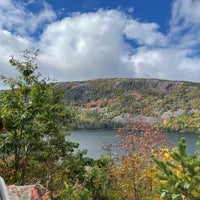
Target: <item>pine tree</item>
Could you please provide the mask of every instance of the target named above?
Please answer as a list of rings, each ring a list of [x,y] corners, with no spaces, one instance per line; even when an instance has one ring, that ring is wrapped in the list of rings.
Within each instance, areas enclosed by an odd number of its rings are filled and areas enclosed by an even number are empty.
[[[186,147],[185,138],[181,138],[179,145],[177,150],[173,151],[170,155],[172,159],[172,161],[162,161],[155,158],[154,159],[155,162],[159,171],[160,172],[156,175],[160,179],[159,190],[160,195],[161,193],[161,198],[168,200],[195,200],[200,199],[200,184],[199,186],[200,178],[200,161],[196,155],[188,155],[186,152]]]

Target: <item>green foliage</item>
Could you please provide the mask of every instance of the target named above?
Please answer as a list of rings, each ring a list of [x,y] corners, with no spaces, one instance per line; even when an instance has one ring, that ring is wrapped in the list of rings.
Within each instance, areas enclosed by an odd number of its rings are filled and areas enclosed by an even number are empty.
[[[64,199],[63,200],[92,200],[92,194],[88,189],[83,187],[82,185],[78,184],[74,185],[65,183],[65,188],[61,193],[60,197],[59,198],[60,200]]]
[[[74,112],[71,106],[66,107],[63,97],[64,93],[52,84],[48,84],[48,79],[44,78],[37,72],[38,68],[36,63],[37,51],[32,57],[29,51],[24,51],[24,61],[19,61],[12,56],[9,63],[19,72],[19,76],[16,78],[1,77],[5,84],[10,87],[10,90],[3,91],[1,94],[0,103],[0,120],[4,127],[1,131],[0,138],[0,172],[4,177],[8,184],[18,184],[22,185],[34,182],[40,182],[49,189],[56,190],[58,187],[54,187],[62,178],[62,173],[66,171],[65,161],[72,159],[71,158],[75,149],[79,146],[72,142],[67,141],[66,136],[70,135],[71,126],[74,120]],[[62,187],[62,181],[59,186]]]
[[[85,178],[85,173],[87,172],[86,170],[86,166],[93,166],[95,161],[91,158],[86,157],[87,152],[86,150],[80,151],[79,149],[76,153],[71,156],[69,160],[66,160],[65,164],[67,171],[66,175],[67,175],[66,179],[70,181],[71,184],[76,184],[77,182],[81,184],[84,182]]]
[[[65,183],[65,187],[61,193],[59,200],[60,199],[82,200],[91,200],[89,199],[98,200],[104,200],[108,199],[111,200],[115,198],[113,198],[111,181],[110,176],[110,170],[113,163],[113,159],[106,157],[102,157],[96,160],[91,160],[86,164],[87,163],[75,162],[79,165],[79,171],[76,171],[77,175],[76,174],[76,179],[73,178],[74,181],[70,181],[69,183]],[[85,161],[89,161],[87,157]],[[73,171],[72,167],[69,169]],[[77,166],[73,165],[71,166],[75,167]],[[80,179],[80,175],[82,175],[81,177]],[[82,160],[84,160],[83,157]]]
[[[165,130],[168,131],[177,131],[188,132],[200,133],[200,126],[199,122],[200,118],[200,113],[199,111],[195,113],[190,113],[186,112],[183,114],[179,116],[175,117],[173,117],[169,120],[168,120],[166,124],[160,124],[160,127]]]
[[[109,158],[105,157],[103,157],[95,161],[94,166],[90,168],[87,168],[87,171],[85,175],[85,179],[84,184],[87,189],[92,192],[92,196],[94,200],[103,200],[107,199],[111,200],[113,199],[112,194],[111,180],[109,174],[110,176],[110,170],[113,163],[113,160]]]
[[[171,154],[172,162],[166,161],[161,161],[155,158],[154,159],[157,165],[158,170],[160,171],[157,175],[160,181],[159,188],[159,192],[161,196],[161,198],[169,200],[177,199],[178,200],[191,200],[200,199],[200,189],[199,185],[200,177],[200,161],[197,157],[196,155],[188,155],[186,152],[186,147],[185,140],[183,137],[180,142],[177,150],[172,152]]]
[[[121,125],[120,123],[112,122],[111,121],[112,116],[106,115],[106,110],[102,110],[100,111],[97,109],[94,109],[90,110],[86,110],[82,112],[80,111],[76,112],[78,113],[76,122],[73,124],[73,128],[76,130],[79,129],[77,130],[85,129],[90,130],[107,129],[113,129],[114,127],[118,127]]]

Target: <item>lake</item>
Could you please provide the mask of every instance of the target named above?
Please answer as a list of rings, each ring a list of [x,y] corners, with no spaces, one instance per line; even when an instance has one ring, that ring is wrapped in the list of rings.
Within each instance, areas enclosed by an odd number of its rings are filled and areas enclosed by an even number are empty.
[[[106,153],[102,147],[106,145],[112,144],[113,146],[119,142],[119,138],[116,135],[114,131],[110,130],[88,130],[84,131],[82,130],[80,131],[74,131],[70,137],[71,142],[72,141],[77,142],[80,144],[79,149],[87,149],[88,151],[87,157],[88,156],[93,158],[97,158]],[[178,142],[179,142],[181,137],[185,137],[186,139],[187,148],[186,149],[187,153],[192,154],[199,148],[196,145],[197,139],[198,141],[199,136],[198,134],[190,133],[166,133],[166,135],[170,142],[175,146],[177,146]],[[114,148],[113,151],[116,154],[120,153],[118,149]]]

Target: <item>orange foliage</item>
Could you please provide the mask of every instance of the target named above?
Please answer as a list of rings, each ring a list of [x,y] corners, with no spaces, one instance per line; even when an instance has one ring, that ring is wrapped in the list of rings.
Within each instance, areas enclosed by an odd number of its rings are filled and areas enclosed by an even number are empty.
[[[157,170],[153,161],[152,156],[153,155],[164,159],[168,159],[168,147],[169,145],[164,135],[158,129],[153,127],[148,124],[142,123],[134,123],[131,127],[120,129],[116,132],[123,141],[117,146],[122,150],[122,155],[118,158],[116,167],[112,168],[112,175],[114,184],[114,188],[117,188],[116,192],[121,199],[132,200],[144,200],[152,198],[159,199],[159,198],[156,194],[155,189],[159,181],[155,178]]]
[[[116,99],[110,99],[108,102],[109,105],[111,106],[115,103]]]
[[[83,107],[88,109],[94,107],[96,107],[101,108],[105,106],[102,106],[108,102],[106,99],[100,99],[97,101],[91,101],[84,104]]]

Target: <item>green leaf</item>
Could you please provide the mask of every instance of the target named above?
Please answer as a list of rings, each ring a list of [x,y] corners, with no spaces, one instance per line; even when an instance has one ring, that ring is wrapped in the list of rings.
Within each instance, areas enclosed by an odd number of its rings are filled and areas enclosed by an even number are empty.
[[[160,198],[164,198],[166,196],[167,192],[165,190],[163,193],[162,191]]]
[[[174,200],[181,195],[177,194],[172,194],[172,200]]]
[[[175,184],[175,188],[177,188],[180,184],[180,182],[178,182]]]
[[[182,186],[186,189],[189,189],[190,188],[190,184],[188,183],[184,183],[184,186]]]

